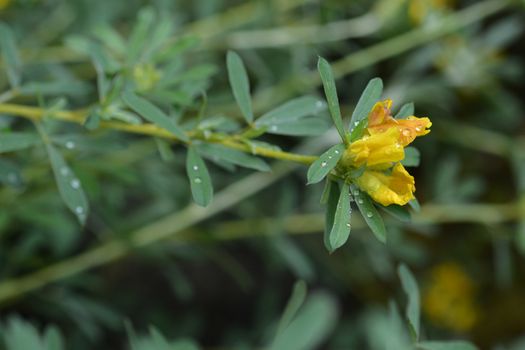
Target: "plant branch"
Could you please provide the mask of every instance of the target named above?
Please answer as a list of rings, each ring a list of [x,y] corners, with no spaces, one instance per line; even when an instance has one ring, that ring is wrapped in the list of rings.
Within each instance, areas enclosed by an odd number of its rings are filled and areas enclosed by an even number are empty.
[[[188,136],[193,140],[200,140],[213,143],[221,144],[227,147],[244,152],[275,159],[284,160],[305,164],[310,164],[318,158],[316,156],[296,154],[259,146],[250,146],[240,142],[228,135],[213,133],[208,135],[198,132],[188,132]],[[14,104],[0,104],[0,113],[21,117],[36,121],[46,117],[62,121],[83,125],[87,116],[87,110],[65,111],[54,111],[51,113],[41,108]],[[100,121],[100,127],[103,128],[143,135],[159,137],[182,143],[182,141],[165,129],[160,128],[153,124],[141,124],[137,125],[111,121]]]

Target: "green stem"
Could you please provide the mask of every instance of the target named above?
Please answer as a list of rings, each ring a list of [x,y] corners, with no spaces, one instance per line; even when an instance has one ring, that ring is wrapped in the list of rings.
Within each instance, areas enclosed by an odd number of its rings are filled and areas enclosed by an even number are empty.
[[[191,139],[221,144],[227,147],[249,153],[270,158],[295,162],[303,164],[310,164],[317,159],[317,156],[305,155],[296,154],[259,146],[251,147],[238,141],[232,136],[216,134],[204,135],[201,133],[189,132],[188,135]],[[67,122],[83,125],[87,116],[86,110],[70,111],[56,111],[47,114],[45,109],[34,107],[12,104],[0,104],[0,113],[26,118],[35,121],[41,120],[44,116],[50,118]],[[110,121],[102,121],[99,126],[103,128],[150,136],[159,137],[178,142],[183,142],[166,130],[158,127],[152,124],[144,124],[136,125]]]

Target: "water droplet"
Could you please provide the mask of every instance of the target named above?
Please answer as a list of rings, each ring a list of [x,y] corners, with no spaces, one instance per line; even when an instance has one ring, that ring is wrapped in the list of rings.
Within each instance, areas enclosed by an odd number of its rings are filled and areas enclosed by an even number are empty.
[[[410,131],[409,129],[405,129],[402,131],[402,135],[405,136],[410,136]]]
[[[78,215],[82,215],[84,212],[84,208],[80,206],[77,206],[75,209],[75,213]]]
[[[332,159],[332,156],[328,156],[328,159]]]
[[[419,126],[418,126],[414,129],[418,132],[419,132],[423,129]]]
[[[193,168],[194,171],[197,171],[199,169],[198,166],[194,165]]]
[[[194,182],[197,184],[203,183],[202,182],[201,178],[198,177],[194,179]]]
[[[401,144],[397,143],[396,142],[395,147],[398,149],[402,148]]]
[[[75,189],[79,189],[80,187],[80,181],[78,179],[74,179],[70,181],[72,182],[70,183],[72,188]]]
[[[360,198],[356,201],[360,204],[363,204],[364,203],[363,199]]]
[[[350,228],[352,226],[350,225],[352,224],[348,223],[345,225]]]
[[[278,130],[276,129],[278,129],[276,125],[272,125],[270,128],[270,130],[274,132]]]
[[[366,215],[368,218],[372,218],[373,217],[373,213],[371,212],[367,212]]]
[[[65,166],[63,167],[61,167],[60,170],[60,174],[63,176],[65,176],[69,174],[69,168]]]
[[[335,154],[339,154],[340,152],[337,150],[335,150]]]
[[[320,109],[324,107],[324,102],[322,101],[318,101],[316,102],[316,106],[319,110]]]
[[[355,127],[356,126],[360,123],[357,121],[355,122],[354,123]]]
[[[328,163],[324,161],[321,163],[321,167],[325,167],[327,164]]]
[[[65,147],[68,149],[74,149],[75,147],[75,143],[72,141],[68,141],[65,143]]]

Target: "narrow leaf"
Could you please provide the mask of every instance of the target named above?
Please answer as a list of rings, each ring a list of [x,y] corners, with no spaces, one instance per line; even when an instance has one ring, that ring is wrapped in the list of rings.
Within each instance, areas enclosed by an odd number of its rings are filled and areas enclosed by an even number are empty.
[[[407,167],[415,167],[419,166],[420,162],[420,153],[418,149],[414,147],[406,147],[405,150],[405,156],[403,160],[401,161],[402,165],[406,166]]]
[[[9,152],[27,148],[32,146],[41,141],[37,134],[22,132],[11,132],[9,133],[0,133],[0,153]]]
[[[125,92],[122,96],[123,101],[133,110],[147,120],[169,131],[178,138],[183,141],[188,142],[189,138],[181,128],[161,110],[153,104],[145,99],[138,96],[131,92]]]
[[[328,120],[317,118],[305,118],[298,121],[275,124],[267,128],[266,132],[272,134],[280,135],[299,136],[314,136],[322,134],[327,131],[330,127]]]
[[[414,103],[411,102],[403,105],[395,116],[395,119],[405,119],[410,116],[413,116],[415,110]]]
[[[289,101],[266,113],[256,120],[256,126],[268,126],[285,122],[291,122],[296,121],[304,117],[314,115],[322,111],[326,108],[326,104],[324,102],[313,96],[303,96]]]
[[[323,58],[319,56],[318,65],[318,69],[322,81],[325,94],[328,103],[328,107],[334,124],[343,141],[343,142],[347,143],[346,136],[343,124],[341,114],[337,93],[335,82],[333,75],[332,69],[329,63]]]
[[[308,298],[305,304],[300,310],[295,318],[275,339],[269,350],[310,350],[317,349],[324,339],[328,336],[335,326],[337,318],[337,306],[333,299],[328,295],[319,293]]]
[[[420,212],[421,211],[421,207],[419,201],[418,202],[417,198],[413,198],[415,199],[409,201],[409,204],[412,209],[416,212]]]
[[[330,241],[330,234],[334,225],[335,215],[340,195],[338,183],[326,180],[332,184],[327,188],[328,193],[326,197],[327,199],[326,201],[327,207],[325,211],[325,221],[324,238],[324,242],[325,246],[328,251],[332,251]]]
[[[308,184],[312,184],[317,183],[324,179],[329,172],[335,167],[342,156],[345,149],[345,144],[339,144],[332,147],[327,151],[320,156],[315,162],[311,164],[308,170],[307,176]]]
[[[290,324],[300,308],[303,304],[306,298],[307,292],[307,287],[305,281],[297,281],[294,285],[292,293],[279,322],[277,329],[276,334],[277,335],[281,334],[284,330]]]
[[[361,138],[363,135],[368,125],[368,119],[366,118],[358,122],[354,122],[353,126],[351,125],[350,137],[350,141],[353,142]]]
[[[387,213],[393,217],[403,222],[410,222],[411,220],[411,216],[409,211],[404,207],[394,204],[388,206],[384,206],[380,205],[380,208]]]
[[[351,119],[350,124],[351,128],[355,123],[367,118],[369,113],[375,104],[380,98],[383,90],[383,84],[381,78],[375,78],[370,80],[362,94],[354,110]]]
[[[227,52],[227,67],[230,85],[234,96],[239,107],[247,123],[251,124],[253,121],[253,116],[248,76],[244,65],[239,55],[232,51]]]
[[[343,183],[340,193],[338,202],[334,217],[333,227],[330,232],[329,242],[330,244],[330,251],[332,252],[343,245],[348,239],[350,233],[351,227],[350,225],[351,213],[349,186],[347,183]]]
[[[85,222],[89,211],[89,204],[82,187],[81,183],[72,170],[65,161],[61,153],[51,144],[47,144],[46,146],[58,188],[63,201],[66,205],[77,217],[82,226]]]
[[[373,204],[373,202],[367,194],[359,190],[356,186],[352,186],[352,192],[354,193],[354,197],[358,207],[365,221],[376,237],[381,243],[386,243],[386,231],[383,220],[379,213]]]
[[[193,147],[189,147],[188,150],[186,162],[186,170],[190,183],[192,195],[194,200],[198,205],[207,206],[211,201],[213,197],[213,188],[210,176],[205,163]]]
[[[0,22],[0,47],[6,68],[7,76],[10,84],[12,88],[18,87],[21,79],[20,75],[21,69],[21,64],[18,52],[17,51],[15,43],[16,41],[13,34],[12,30],[5,24]]]
[[[409,322],[411,329],[413,332],[415,340],[419,339],[420,319],[420,295],[418,286],[416,280],[408,268],[402,263],[398,268],[398,273],[403,289],[407,295],[408,299],[406,310],[406,316]]]
[[[207,158],[225,161],[233,164],[252,169],[262,171],[271,171],[269,166],[263,159],[258,158],[237,150],[228,148],[224,146],[216,144],[211,145],[211,144],[204,143],[199,145],[197,150]]]
[[[332,184],[332,182],[330,179],[326,179],[322,194],[321,196],[320,203],[324,205],[327,204]]]

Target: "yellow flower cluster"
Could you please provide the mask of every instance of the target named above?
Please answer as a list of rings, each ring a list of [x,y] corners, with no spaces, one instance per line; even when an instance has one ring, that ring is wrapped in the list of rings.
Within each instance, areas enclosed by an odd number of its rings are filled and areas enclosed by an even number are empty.
[[[343,163],[348,164],[354,168],[366,167],[365,171],[354,181],[361,189],[369,194],[374,201],[386,206],[393,204],[404,205],[414,198],[415,186],[414,179],[399,162],[405,158],[404,148],[412,142],[416,137],[425,135],[430,132],[429,128],[432,124],[428,118],[418,118],[412,115],[406,119],[394,119],[391,114],[392,101],[388,99],[375,104],[368,116],[368,126],[363,137],[351,143],[343,156]]]
[[[424,290],[423,297],[423,310],[427,315],[431,321],[440,326],[457,331],[467,331],[473,327],[478,317],[478,313],[474,300],[475,289],[471,279],[458,264],[448,262],[437,266],[431,271],[431,276],[428,287]]]

